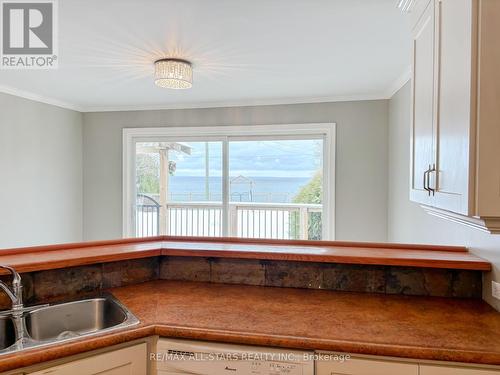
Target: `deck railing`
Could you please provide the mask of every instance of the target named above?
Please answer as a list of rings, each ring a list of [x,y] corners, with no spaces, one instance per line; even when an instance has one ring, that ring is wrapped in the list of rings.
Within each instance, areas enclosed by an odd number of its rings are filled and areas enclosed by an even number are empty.
[[[232,236],[248,238],[293,239],[317,239],[318,235],[321,239],[321,217],[322,205],[314,204],[274,203],[264,203],[246,202],[244,203],[231,203],[229,206],[230,228]],[[317,228],[314,227],[318,224]]]
[[[138,194],[137,199],[135,220],[136,226],[136,237],[145,237],[156,236],[160,234],[160,222],[159,218],[161,207],[159,203],[151,197],[147,195],[143,194]]]
[[[198,236],[217,237],[223,235],[222,226],[222,205],[210,202],[178,202],[166,204],[166,234],[184,236]]]
[[[321,239],[322,225],[322,204],[268,203],[244,202],[231,202],[228,206],[229,235],[235,237],[281,239]],[[165,233],[170,235],[189,236],[204,236],[211,237],[224,235],[223,228],[223,207],[221,203],[215,202],[177,202],[168,203],[163,211],[159,205],[154,207],[145,207],[145,205],[137,205],[136,214],[136,236],[151,236]],[[165,230],[159,230],[162,222]],[[163,215],[163,219],[159,216]]]

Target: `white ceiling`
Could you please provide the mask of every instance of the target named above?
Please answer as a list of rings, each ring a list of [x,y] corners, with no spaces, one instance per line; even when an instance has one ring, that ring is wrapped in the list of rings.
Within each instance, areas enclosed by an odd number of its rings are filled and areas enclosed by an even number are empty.
[[[395,0],[59,0],[59,68],[55,70],[0,70],[0,91],[7,92],[83,111],[112,110],[147,108],[177,108],[286,103],[385,98],[392,94],[391,90],[406,77],[410,60],[410,42],[408,21],[396,8]],[[163,57],[177,57],[190,60],[194,67],[194,87],[189,90],[169,90],[156,87],[152,81],[153,61]]]

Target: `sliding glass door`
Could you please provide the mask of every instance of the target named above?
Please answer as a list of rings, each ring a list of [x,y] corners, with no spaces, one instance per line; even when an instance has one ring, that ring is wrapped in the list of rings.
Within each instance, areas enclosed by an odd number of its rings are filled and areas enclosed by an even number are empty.
[[[214,237],[225,236],[249,238],[292,239],[319,240],[325,238],[327,215],[325,201],[325,190],[329,189],[325,153],[325,136],[321,134],[293,135],[247,135],[172,137],[147,137],[133,143],[133,169],[135,198],[131,209],[133,235],[139,237],[161,235]]]

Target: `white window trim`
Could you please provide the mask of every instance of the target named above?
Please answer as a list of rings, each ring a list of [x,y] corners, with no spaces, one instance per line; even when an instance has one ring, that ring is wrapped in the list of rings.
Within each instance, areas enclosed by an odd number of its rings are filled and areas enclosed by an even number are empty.
[[[122,215],[123,237],[134,237],[134,226],[132,204],[136,197],[135,177],[135,157],[136,151],[135,146],[137,142],[151,141],[160,138],[180,138],[184,141],[225,140],[229,137],[239,137],[243,140],[253,136],[281,137],[291,139],[295,138],[299,139],[304,136],[320,136],[324,138],[323,151],[323,187],[324,191],[323,204],[323,240],[335,240],[335,161],[336,123],[306,123],[304,124],[256,125],[240,126],[201,126],[193,127],[187,126],[145,128],[123,128],[123,179],[122,183],[123,193],[123,206]],[[226,174],[229,166],[225,165],[224,169]]]

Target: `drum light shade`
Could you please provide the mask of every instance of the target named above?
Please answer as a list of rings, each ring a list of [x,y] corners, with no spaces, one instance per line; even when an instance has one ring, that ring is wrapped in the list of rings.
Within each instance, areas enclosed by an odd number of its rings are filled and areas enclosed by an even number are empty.
[[[187,89],[192,87],[193,77],[193,73],[191,63],[187,61],[178,59],[162,59],[155,62],[155,84],[160,87],[174,89]]]

